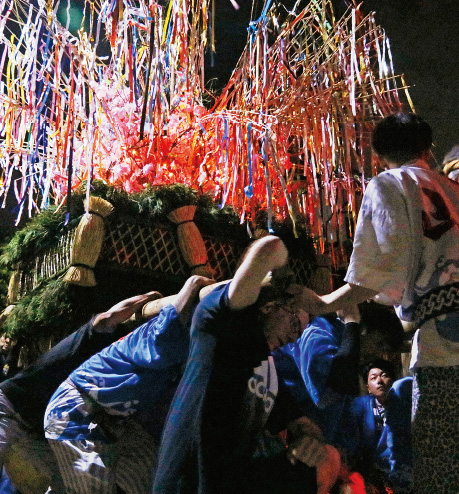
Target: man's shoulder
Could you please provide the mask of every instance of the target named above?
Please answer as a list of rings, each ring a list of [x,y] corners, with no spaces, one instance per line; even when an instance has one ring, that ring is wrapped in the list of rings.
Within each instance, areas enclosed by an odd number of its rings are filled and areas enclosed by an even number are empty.
[[[344,325],[341,321],[332,322],[328,319],[323,317],[315,317],[304,331],[300,340],[302,344],[306,344],[310,345],[335,342],[337,332],[338,334]]]
[[[231,282],[227,283],[218,286],[205,296],[199,303],[196,310],[222,309],[225,308],[229,308],[229,302],[228,293]]]
[[[368,394],[369,395],[365,395],[359,396],[353,399],[352,404],[352,409],[356,411],[362,410],[368,406],[373,404],[374,399],[372,395]]]
[[[395,169],[385,170],[372,178],[368,184],[365,193],[368,200],[373,195],[377,195],[384,191],[395,193],[403,188],[403,184],[408,180],[412,181],[412,177],[402,168],[397,168]]]
[[[413,377],[409,376],[407,376],[402,378],[395,381],[392,386],[390,391],[398,396],[404,396],[406,395],[411,396],[413,384]]]
[[[418,162],[407,163],[397,168],[386,170],[373,177],[370,183],[381,185],[382,184],[386,184],[390,185],[398,182],[402,184],[411,184],[416,185],[428,183],[432,184],[434,183],[440,186],[447,186],[450,181],[436,170],[430,168],[426,163]]]
[[[235,333],[242,324],[245,316],[249,311],[246,309],[235,310],[231,309],[228,296],[229,284],[218,287],[202,299],[195,310],[192,321],[192,336],[202,331],[214,334],[218,333],[222,334],[226,328],[232,329]]]
[[[195,322],[198,319],[205,319],[221,317],[224,319],[244,318],[246,314],[252,314],[256,305],[250,305],[246,307],[235,309],[231,307],[229,296],[230,282],[229,284],[219,286],[201,300],[196,309],[193,318]]]

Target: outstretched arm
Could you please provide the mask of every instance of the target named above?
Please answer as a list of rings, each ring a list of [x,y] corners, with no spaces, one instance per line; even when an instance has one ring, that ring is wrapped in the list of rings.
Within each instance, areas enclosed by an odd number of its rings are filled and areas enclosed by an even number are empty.
[[[271,272],[286,265],[288,258],[288,251],[281,239],[277,237],[269,235],[254,242],[249,249],[242,263],[236,272],[229,289],[229,298],[230,304],[233,309],[241,309],[249,306],[256,302],[259,295],[263,280]]]
[[[182,324],[186,325],[190,317],[195,306],[199,301],[199,293],[202,288],[215,283],[215,280],[204,277],[202,276],[192,275],[185,283],[177,295],[173,298],[172,302],[181,320]]]
[[[324,314],[337,311],[344,308],[345,306],[356,305],[374,297],[378,292],[374,290],[349,283],[329,294],[320,296],[313,291],[305,287],[294,286],[288,291],[297,297],[298,303],[304,311],[317,315]]]
[[[96,315],[93,321],[93,330],[98,333],[112,333],[117,325],[125,321],[142,308],[147,302],[161,298],[162,296],[158,291],[152,291],[142,295],[138,295],[124,300],[118,303],[105,312]]]

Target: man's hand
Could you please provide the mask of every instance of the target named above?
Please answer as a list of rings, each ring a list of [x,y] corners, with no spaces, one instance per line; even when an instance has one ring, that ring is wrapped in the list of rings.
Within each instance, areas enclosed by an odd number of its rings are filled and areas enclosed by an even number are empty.
[[[290,438],[289,442],[288,457],[293,465],[296,461],[300,461],[312,467],[323,461],[325,454],[322,432],[319,427],[312,421],[306,417],[301,417],[289,423],[288,430]]]
[[[161,293],[156,291],[152,291],[145,294],[132,297],[119,302],[107,311],[99,314],[94,318],[93,325],[94,331],[101,333],[112,333],[116,326],[130,318],[133,314],[142,309],[142,308],[147,302],[158,299],[162,297]]]
[[[173,304],[183,323],[186,324],[190,315],[192,310],[198,301],[198,295],[210,285],[215,285],[215,280],[201,276],[194,275],[187,279],[187,280],[178,294],[166,296],[147,304],[143,307],[141,320],[145,321],[158,315],[161,309],[167,305]],[[208,293],[213,289],[210,287],[207,292]]]
[[[289,446],[288,457],[291,463],[294,464],[299,461],[311,467],[317,467],[325,458],[325,451],[324,444],[314,437],[306,435],[294,440]]]
[[[196,275],[192,275],[187,281],[184,286],[188,285],[192,291],[194,295],[198,295],[201,289],[210,285],[216,284],[215,279],[209,278],[202,276]]]
[[[294,296],[295,300],[294,305],[299,308],[311,314],[321,314],[327,311],[326,306],[324,302],[321,297],[312,290],[304,286],[295,284],[288,287],[287,292]]]
[[[288,457],[294,465],[298,460],[311,467],[315,467],[317,472],[317,494],[327,494],[336,482],[340,471],[341,463],[340,455],[336,448],[324,443],[322,433],[320,429],[316,424],[306,417],[301,417],[290,424],[288,429],[293,438],[289,445]]]
[[[324,445],[325,455],[324,460],[318,464],[316,469],[317,481],[317,494],[328,494],[338,479],[341,468],[341,458],[337,449],[330,445],[326,444]]]
[[[344,306],[342,310],[338,311],[338,316],[342,318],[342,319],[345,323],[349,323],[353,322],[356,323],[360,323],[360,319],[361,319],[359,310],[357,305],[353,304],[348,305]]]
[[[202,276],[192,275],[185,283],[180,291],[174,298],[172,302],[183,324],[187,323],[195,307],[199,300],[199,293],[202,288],[215,283],[215,280]]]

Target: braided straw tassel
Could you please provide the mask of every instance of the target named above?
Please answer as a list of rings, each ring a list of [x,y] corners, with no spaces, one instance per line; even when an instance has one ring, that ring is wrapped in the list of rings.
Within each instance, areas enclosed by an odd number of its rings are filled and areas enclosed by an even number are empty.
[[[12,274],[10,278],[8,289],[8,293],[7,297],[10,304],[13,304],[18,300],[20,291],[20,275],[19,271],[15,270]]]
[[[71,265],[64,278],[65,282],[81,286],[95,286],[96,282],[93,269],[99,257],[104,237],[104,223],[103,219],[113,212],[114,208],[109,202],[101,198],[89,196],[87,212],[82,218],[76,230],[72,245],[71,260]]]
[[[212,278],[214,273],[208,262],[207,253],[204,242],[198,228],[193,220],[196,209],[196,206],[189,205],[181,207],[169,213],[168,218],[177,225],[177,232],[180,250],[185,261],[191,268],[191,273],[194,274]]]

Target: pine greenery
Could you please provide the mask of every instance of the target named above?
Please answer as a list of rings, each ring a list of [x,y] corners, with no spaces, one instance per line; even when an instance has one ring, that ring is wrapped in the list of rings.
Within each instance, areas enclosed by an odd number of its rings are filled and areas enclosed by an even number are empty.
[[[43,280],[36,289],[22,297],[4,323],[2,331],[19,340],[23,346],[22,359],[26,365],[43,352],[43,342],[55,343],[87,321],[93,314],[107,309],[119,300],[154,288],[166,295],[177,292],[183,280],[153,278],[148,274],[123,270],[112,273],[110,268],[99,263],[100,276],[96,275],[98,286],[91,288],[69,285],[59,278]],[[109,218],[109,222],[140,223],[176,228],[166,216],[175,209],[187,205],[196,205],[195,223],[203,235],[213,237],[221,241],[245,247],[250,241],[246,225],[241,225],[237,212],[231,207],[220,208],[210,196],[203,195],[182,184],[149,187],[140,193],[130,194],[98,181],[91,184],[91,195],[102,197],[111,203],[115,209]],[[59,210],[52,207],[36,215],[21,230],[17,231],[7,245],[3,247],[0,259],[0,304],[6,305],[6,297],[11,270],[30,265],[40,252],[51,247],[56,247],[63,233],[77,226],[84,212],[85,191],[83,187],[71,196],[70,204]],[[284,240],[292,256],[306,258],[312,267],[315,258],[313,245],[304,228],[299,228],[300,238],[294,239],[290,220],[273,223],[274,232]],[[266,212],[260,211],[257,220],[262,225],[266,224]],[[129,294],[129,289],[138,290]]]

